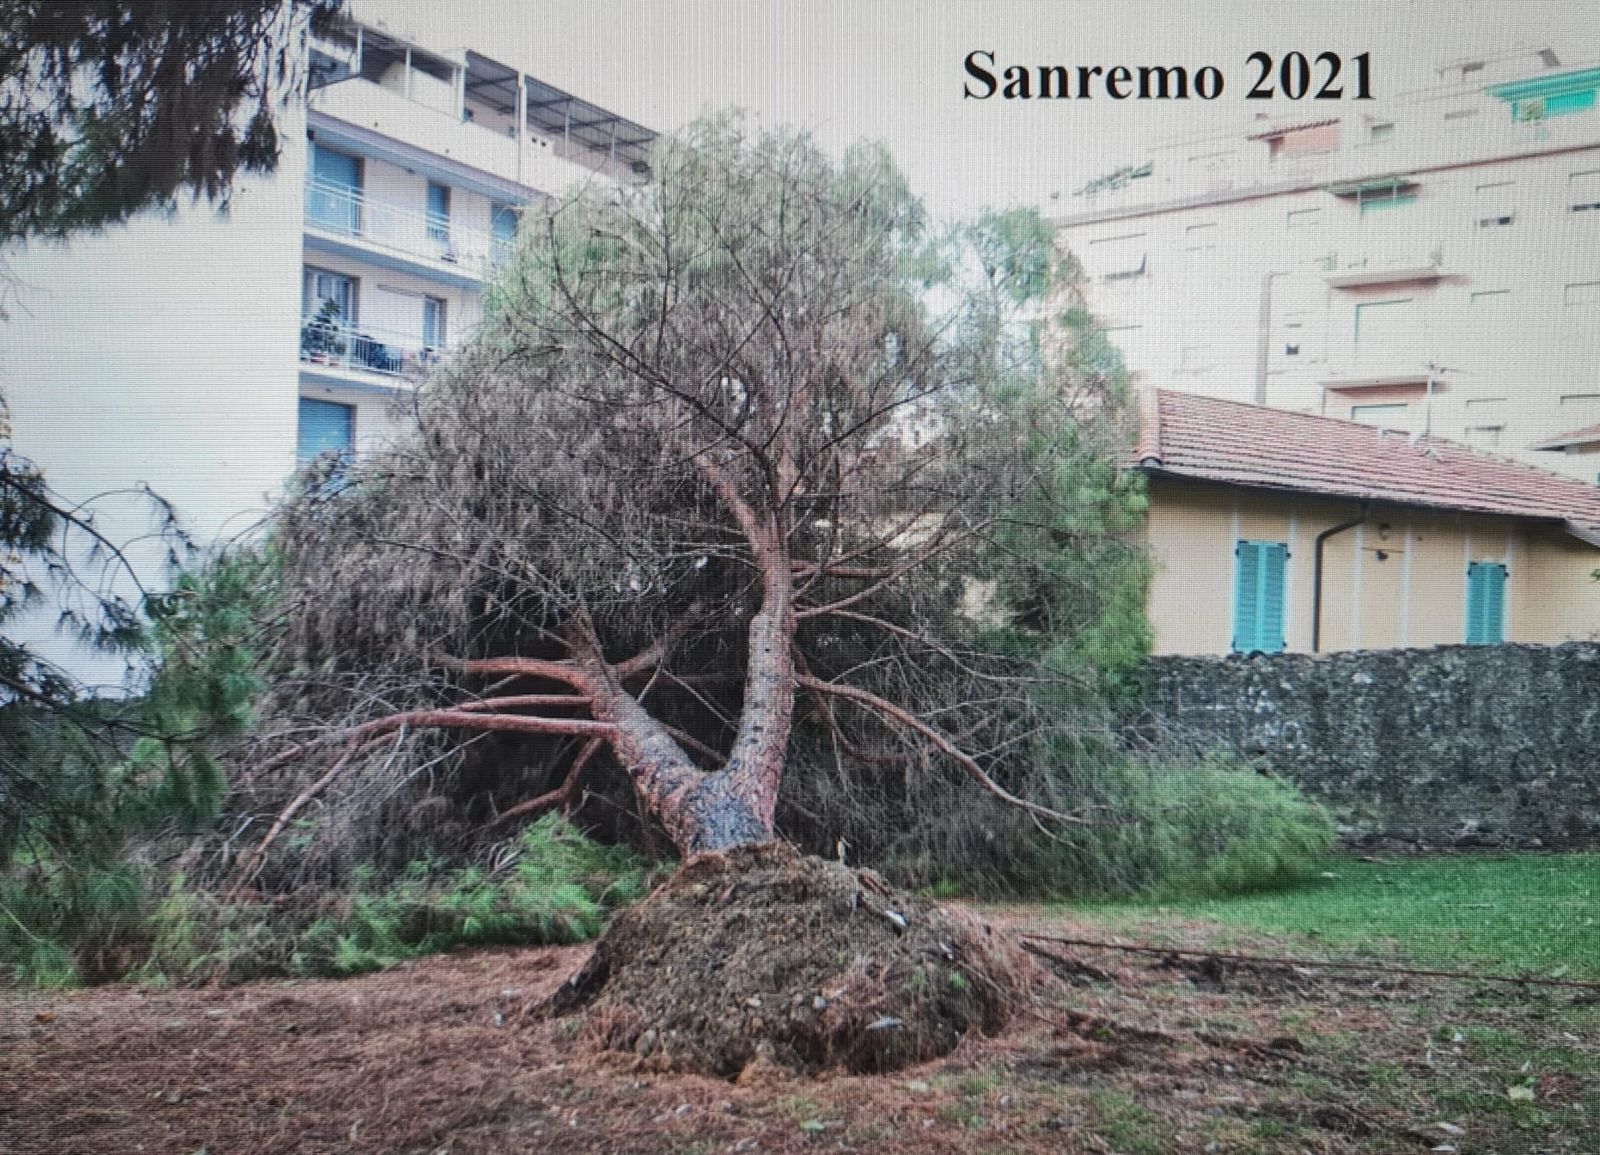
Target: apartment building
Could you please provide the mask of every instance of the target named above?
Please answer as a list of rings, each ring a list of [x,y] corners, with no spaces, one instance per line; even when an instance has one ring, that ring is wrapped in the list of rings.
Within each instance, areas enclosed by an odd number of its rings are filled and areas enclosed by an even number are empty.
[[[1304,115],[1257,120],[1245,130],[1173,143],[1061,200],[1055,224],[1088,275],[1089,300],[1138,379],[1168,389],[1359,421],[1406,433],[1447,438],[1595,483],[1600,470],[1600,69],[1544,51],[1454,62],[1436,72],[1438,84],[1385,101],[1306,105]]]
[[[637,179],[647,172],[651,131],[471,49],[446,54],[425,49],[375,21],[312,45],[303,210],[299,318],[296,456],[301,462],[322,452],[358,450],[387,434],[394,407],[433,361],[477,327],[482,287],[509,250],[523,208],[539,197],[587,179]]]
[[[529,204],[590,180],[635,180],[647,174],[652,131],[473,49],[425,48],[397,26],[394,5],[355,3],[348,28],[307,44],[306,101],[283,114],[284,155],[270,179],[244,178],[226,215],[202,204],[62,246],[36,246],[15,258],[20,307],[5,330],[4,382],[20,448],[45,466],[53,483],[76,497],[142,483],[174,503],[202,539],[245,526],[267,508],[296,466],[325,451],[358,452],[384,438],[426,368],[475,331],[484,287],[510,249],[520,215]]]
[[[540,199],[592,180],[637,180],[648,173],[651,130],[540,79],[488,49],[430,46],[399,25],[405,11],[392,4],[356,2],[346,31],[308,44],[305,93],[280,119],[283,156],[271,177],[242,177],[226,214],[202,203],[59,245],[36,244],[7,258],[16,289],[0,333],[0,387],[9,408],[16,450],[37,462],[68,502],[84,502],[109,540],[125,544],[138,569],[154,581],[167,550],[153,535],[160,511],[145,490],[169,501],[192,538],[206,544],[251,531],[274,504],[297,465],[323,452],[359,452],[386,437],[428,366],[471,334],[480,319],[483,289],[512,243],[520,213]]]

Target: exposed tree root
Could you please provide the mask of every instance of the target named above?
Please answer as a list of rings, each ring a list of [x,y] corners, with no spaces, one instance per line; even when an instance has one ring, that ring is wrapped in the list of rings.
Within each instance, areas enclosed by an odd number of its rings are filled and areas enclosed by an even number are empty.
[[[805,856],[785,845],[771,844],[694,857],[648,899],[618,915],[587,965],[545,1005],[551,1013],[584,1013],[583,1036],[602,1049],[628,1051],[650,1066],[737,1077],[755,1062],[809,1071],[837,1067],[856,1072],[887,1071],[946,1053],[970,1032],[994,1033],[1011,1017],[1030,984],[1042,978],[1024,954],[977,921],[892,890],[876,874]]]

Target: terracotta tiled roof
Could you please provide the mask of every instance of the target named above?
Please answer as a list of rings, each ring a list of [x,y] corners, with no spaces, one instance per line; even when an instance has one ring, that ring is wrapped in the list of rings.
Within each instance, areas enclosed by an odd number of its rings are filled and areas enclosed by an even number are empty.
[[[1141,399],[1141,429],[1135,451],[1135,464],[1157,473],[1246,486],[1566,523],[1589,541],[1600,531],[1600,488],[1437,438],[1418,439],[1354,422],[1163,390],[1148,390]]]
[[[1548,449],[1553,450],[1574,446],[1600,443],[1600,424],[1562,434],[1535,444],[1532,448],[1542,450]]]

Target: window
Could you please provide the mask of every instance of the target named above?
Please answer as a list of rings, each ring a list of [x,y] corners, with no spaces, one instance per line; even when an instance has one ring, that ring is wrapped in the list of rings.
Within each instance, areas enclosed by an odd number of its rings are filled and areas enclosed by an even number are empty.
[[[302,316],[307,319],[321,318],[335,322],[340,327],[347,327],[355,322],[357,297],[357,281],[351,277],[308,266],[304,268],[303,281]]]
[[[1337,123],[1314,125],[1292,130],[1266,138],[1269,150],[1269,159],[1275,161],[1280,159],[1335,151],[1339,146],[1341,126]]]
[[[446,342],[445,318],[446,314],[446,303],[443,299],[432,297],[425,297],[423,301],[422,336],[422,343],[426,350],[432,351],[441,348]]]
[[[1406,335],[1410,330],[1412,298],[1358,304],[1354,311],[1354,341],[1359,346],[1368,346],[1388,344]]]
[[[1280,653],[1284,648],[1284,593],[1287,547],[1285,543],[1241,540],[1236,545],[1236,578],[1233,651]]]
[[[1459,128],[1466,127],[1466,122],[1479,115],[1480,110],[1476,108],[1459,108],[1444,112],[1443,119],[1447,126],[1453,128]]]
[[[1216,249],[1219,227],[1215,222],[1187,226],[1185,234],[1185,251],[1190,252],[1210,251]]]
[[[1413,186],[1395,186],[1360,191],[1357,195],[1360,214],[1364,216],[1374,212],[1407,206],[1415,202],[1417,197]]]
[[[1467,600],[1465,642],[1471,645],[1497,644],[1503,641],[1504,625],[1504,588],[1508,570],[1502,563],[1474,562],[1469,565],[1467,573]]]
[[[1475,215],[1477,228],[1494,228],[1508,226],[1515,220],[1515,209],[1513,201],[1515,183],[1507,181],[1477,185],[1475,191]]]
[[[427,187],[427,234],[430,239],[447,245],[450,238],[450,188],[430,181]]]
[[[1465,440],[1469,445],[1486,448],[1492,448],[1499,445],[1504,429],[1502,423],[1493,425],[1469,425],[1464,428]]]
[[[1292,230],[1318,228],[1322,221],[1322,210],[1317,207],[1294,210],[1290,210],[1287,214],[1287,228]]]
[[[309,222],[315,226],[355,236],[362,231],[362,163],[355,157],[329,150],[313,143],[311,147],[311,179],[306,188],[306,211]]]
[[[333,402],[301,397],[299,401],[297,442],[297,460],[303,464],[309,462],[325,453],[347,454],[353,447],[354,407]]]
[[[1504,289],[1473,291],[1470,296],[1470,301],[1473,306],[1494,306],[1508,303],[1511,295],[1510,290]]]
[[[511,205],[494,202],[491,206],[491,231],[492,247],[496,261],[503,258],[514,242],[519,219],[518,211]]]
[[[1571,305],[1600,303],[1600,281],[1567,284],[1564,289],[1564,304]]]
[[[1387,430],[1409,431],[1413,421],[1412,407],[1405,402],[1395,403],[1367,404],[1351,406],[1350,420]]]
[[[1393,137],[1395,125],[1391,122],[1378,122],[1370,124],[1368,132],[1368,143],[1378,143]]]
[[[1574,213],[1589,212],[1600,213],[1600,169],[1569,174],[1569,210]]]
[[[1600,393],[1560,395],[1559,401],[1561,420],[1564,425],[1574,429],[1600,423]]]
[[[1128,279],[1144,275],[1146,271],[1146,237],[1143,233],[1106,238],[1090,241],[1087,248],[1088,265],[1091,273],[1104,280]]]

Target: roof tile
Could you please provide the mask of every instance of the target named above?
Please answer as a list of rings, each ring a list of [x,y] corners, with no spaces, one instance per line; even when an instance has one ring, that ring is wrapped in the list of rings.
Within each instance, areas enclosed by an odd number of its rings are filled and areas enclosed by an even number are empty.
[[[1245,486],[1282,489],[1332,496],[1571,523],[1593,531],[1600,527],[1600,488],[1436,437],[1420,438],[1340,419],[1304,414],[1166,390],[1150,390],[1142,400],[1141,429],[1134,463],[1167,474]]]

